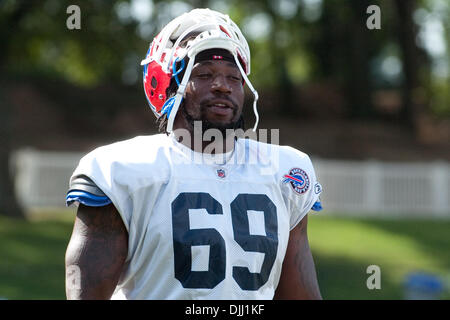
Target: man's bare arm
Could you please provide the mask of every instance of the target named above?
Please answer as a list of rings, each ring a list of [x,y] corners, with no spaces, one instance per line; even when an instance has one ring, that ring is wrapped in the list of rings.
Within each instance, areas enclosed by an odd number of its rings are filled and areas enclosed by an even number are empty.
[[[66,268],[66,295],[68,299],[110,299],[119,280],[128,251],[128,233],[119,214],[113,204],[100,207],[91,207],[79,205],[72,235],[67,249],[65,258]],[[73,273],[74,269],[78,272]],[[79,277],[74,280],[73,277]]]
[[[288,246],[282,268],[282,271],[279,283],[275,293],[274,299],[322,299],[319,288],[313,259],[308,242],[307,231],[307,215],[299,223],[290,233]]]

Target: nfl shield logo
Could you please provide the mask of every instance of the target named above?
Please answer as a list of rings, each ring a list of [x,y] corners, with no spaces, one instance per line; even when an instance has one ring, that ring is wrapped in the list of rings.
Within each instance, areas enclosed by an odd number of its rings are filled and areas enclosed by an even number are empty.
[[[217,176],[220,178],[225,178],[226,174],[225,176],[225,170],[221,169],[218,169],[217,172]]]

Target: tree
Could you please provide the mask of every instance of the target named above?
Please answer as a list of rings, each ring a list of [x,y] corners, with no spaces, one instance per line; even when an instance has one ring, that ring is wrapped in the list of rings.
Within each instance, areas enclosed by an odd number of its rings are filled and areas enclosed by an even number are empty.
[[[0,105],[2,105],[2,115],[0,118],[0,214],[3,215],[20,218],[24,218],[24,213],[17,201],[10,172],[10,165],[9,165],[11,146],[11,140],[12,136],[11,131],[11,123],[10,119],[11,109],[9,104],[3,97],[3,93],[0,89]]]
[[[404,72],[405,78],[403,88],[403,101],[402,116],[408,124],[413,125],[420,116],[427,112],[427,102],[424,94],[425,90],[425,80],[427,80],[421,73],[429,74],[426,69],[428,68],[428,64],[420,50],[416,44],[418,29],[413,19],[413,14],[416,8],[417,4],[415,0],[404,1],[400,0],[396,0],[395,5],[397,10],[398,22],[398,38],[401,48]]]
[[[0,91],[0,104],[2,107],[2,115],[0,118],[0,214],[18,218],[22,218],[25,216],[23,211],[20,207],[16,198],[9,165],[12,138],[11,125],[11,107],[9,102],[4,97],[4,92]],[[16,6],[11,9],[6,15],[3,11],[0,28],[0,68],[2,75],[8,62],[7,54],[8,50],[8,45],[12,40],[14,33],[10,31],[17,29],[24,16],[31,10],[34,4],[23,1],[17,1]],[[0,4],[0,9],[4,9],[5,3]]]
[[[38,1],[18,0],[0,2],[0,82],[5,82],[19,74],[23,77],[35,76],[39,78],[48,78],[67,81],[80,86],[94,86],[108,79],[112,82],[120,82],[125,56],[136,51],[137,44],[136,23],[120,23],[114,11],[114,5],[120,1],[83,2],[82,6],[83,23],[84,31],[69,31],[66,26],[67,13],[66,8],[72,3],[68,1]],[[13,147],[14,140],[11,121],[13,107],[7,98],[6,92],[0,91],[1,114],[0,119],[0,214],[21,218],[25,215],[16,198],[9,165],[10,153]],[[91,105],[78,104],[78,111],[82,108],[92,109]],[[144,54],[146,43],[140,39],[141,50]],[[70,108],[61,108],[63,112],[71,112]],[[111,111],[104,110],[105,115]],[[41,54],[48,51],[48,55]]]

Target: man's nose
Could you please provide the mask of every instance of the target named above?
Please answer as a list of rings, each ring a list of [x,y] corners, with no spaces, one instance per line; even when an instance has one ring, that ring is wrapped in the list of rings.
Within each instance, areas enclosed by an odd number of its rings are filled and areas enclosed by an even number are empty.
[[[219,74],[215,76],[212,83],[211,88],[212,91],[218,91],[224,93],[231,93],[232,89],[225,76],[221,74]]]

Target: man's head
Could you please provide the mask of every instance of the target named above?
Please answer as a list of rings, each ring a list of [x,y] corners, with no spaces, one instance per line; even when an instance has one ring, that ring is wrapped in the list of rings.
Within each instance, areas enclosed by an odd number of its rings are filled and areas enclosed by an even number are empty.
[[[257,94],[249,82],[247,76],[250,72],[250,54],[247,42],[237,26],[226,15],[207,9],[195,9],[171,21],[158,35],[151,44],[146,58],[141,63],[144,67],[144,89],[150,106],[159,119],[160,127],[171,133],[176,118],[177,126],[184,126],[197,120],[203,120],[204,130],[210,127],[222,129],[242,127],[243,121],[241,116],[244,97],[243,83],[247,83],[255,96],[254,110],[256,115],[256,106]]]

